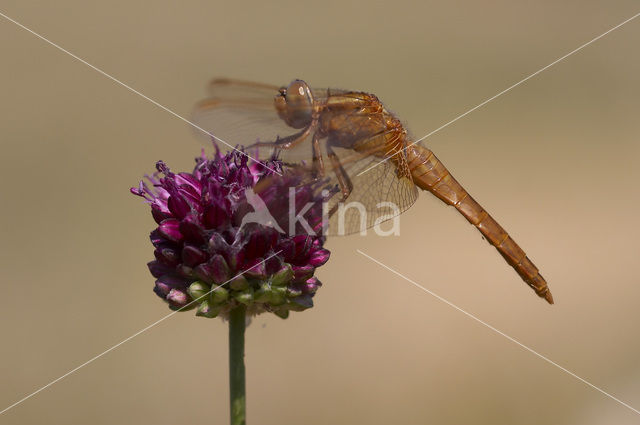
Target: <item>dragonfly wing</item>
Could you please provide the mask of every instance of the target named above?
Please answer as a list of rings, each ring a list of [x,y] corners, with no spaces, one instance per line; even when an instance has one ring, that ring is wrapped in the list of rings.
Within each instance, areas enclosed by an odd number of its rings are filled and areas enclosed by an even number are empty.
[[[347,199],[342,203],[341,182],[332,168],[326,168],[327,162],[325,158],[325,177],[315,180],[312,166],[308,164],[301,164],[291,167],[285,167],[285,176],[295,175],[296,186],[307,185],[313,188],[316,200],[325,199],[327,212],[331,212],[326,230],[328,235],[346,235],[360,232],[389,220],[407,210],[417,200],[418,190],[409,176],[405,171],[398,173],[398,166],[389,160],[380,164],[380,158],[370,156],[353,159],[354,155],[345,150],[341,165],[348,176],[353,188]],[[275,175],[262,182],[263,185],[276,184],[282,177]],[[304,205],[299,205],[300,200],[296,199],[297,211],[280,213],[296,215],[304,209]],[[282,198],[281,204],[291,205],[291,200]],[[327,198],[323,195],[322,191],[331,195]],[[357,175],[366,170],[365,174]],[[338,156],[340,151],[335,150]],[[302,215],[304,219],[310,218]]]
[[[203,141],[209,144],[213,138],[221,149],[227,150],[240,146],[248,146],[258,142],[272,142],[280,138],[285,138],[299,132],[299,130],[289,127],[278,115],[274,105],[274,97],[279,94],[277,86],[235,80],[217,79],[210,83],[209,88],[210,96],[197,104],[192,115],[192,122],[197,126],[196,131]],[[295,163],[311,159],[312,155],[310,144],[305,141],[296,148],[282,152],[280,156],[285,161]],[[258,159],[267,160],[273,155],[274,149],[261,147],[258,152]]]
[[[329,202],[330,209],[337,205],[337,210],[329,219],[329,234],[336,234],[345,235],[359,232],[377,225],[394,217],[407,210],[416,200],[418,196],[417,189],[406,170],[398,170],[398,165],[391,161],[380,162],[381,158],[369,156],[351,162],[348,158],[354,154],[345,151],[342,155],[342,165],[351,182],[353,189],[343,204],[339,205],[342,197],[340,193],[333,196]],[[340,158],[340,150],[335,150]]]
[[[262,99],[275,96],[278,92],[280,86],[258,82],[234,79],[226,78],[214,78],[209,82],[208,89],[210,96],[215,97],[230,97],[253,98],[257,98]]]
[[[254,189],[261,197],[266,194],[264,200],[273,202],[267,206],[270,212],[283,229],[289,229],[289,223],[293,218],[298,233],[306,231],[299,225],[304,221],[310,224],[315,222],[323,207],[326,212],[331,212],[326,230],[326,235],[347,235],[360,232],[378,225],[406,211],[415,201],[418,195],[417,188],[408,177],[398,177],[396,166],[388,161],[358,176],[356,171],[364,171],[380,161],[375,158],[365,158],[343,167],[352,176],[353,190],[345,202],[342,202],[342,194],[340,190],[340,183],[335,173],[328,172],[324,178],[315,179],[311,166],[305,165],[285,166],[283,176],[272,175],[261,180]],[[292,194],[291,190],[278,189],[281,193],[275,200],[269,188],[282,187],[283,182],[297,188],[305,185],[312,190],[313,196]],[[321,232],[312,225],[314,232]]]

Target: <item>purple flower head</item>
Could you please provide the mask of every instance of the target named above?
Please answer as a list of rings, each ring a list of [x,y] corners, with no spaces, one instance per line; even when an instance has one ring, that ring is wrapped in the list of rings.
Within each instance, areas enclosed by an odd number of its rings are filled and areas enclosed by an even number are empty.
[[[246,304],[248,315],[269,311],[285,319],[291,310],[301,311],[313,306],[312,298],[322,283],[314,277],[315,269],[328,261],[330,253],[323,246],[323,203],[330,194],[320,195],[321,182],[306,182],[304,174],[293,172],[274,157],[262,165],[249,159],[243,152],[235,150],[225,154],[217,150],[210,160],[202,152],[192,173],[172,173],[162,160],[156,164],[157,172],[130,190],[133,194],[143,197],[151,207],[152,216],[158,225],[150,234],[155,259],[148,264],[150,272],[156,279],[154,292],[168,303],[172,309],[197,309],[196,315],[208,317],[225,316],[238,303]]]

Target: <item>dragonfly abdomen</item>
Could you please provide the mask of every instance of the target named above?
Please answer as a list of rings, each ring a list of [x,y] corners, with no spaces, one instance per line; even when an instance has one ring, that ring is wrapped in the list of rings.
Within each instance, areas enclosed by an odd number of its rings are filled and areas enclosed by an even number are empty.
[[[469,194],[455,179],[433,153],[427,148],[417,145],[413,145],[407,149],[407,155],[408,165],[414,182],[419,188],[429,191],[447,204],[455,207],[470,223],[474,225],[499,252],[529,286],[541,297],[553,305],[553,298],[545,280],[540,274],[537,268],[518,245],[508,234]]]

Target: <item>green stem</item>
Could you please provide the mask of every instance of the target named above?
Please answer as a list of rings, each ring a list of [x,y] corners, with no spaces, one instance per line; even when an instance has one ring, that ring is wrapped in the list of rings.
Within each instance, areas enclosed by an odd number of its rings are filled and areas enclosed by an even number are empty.
[[[230,411],[231,425],[246,425],[246,401],[245,378],[244,351],[244,338],[246,323],[246,307],[241,304],[230,311],[229,324],[229,349]]]

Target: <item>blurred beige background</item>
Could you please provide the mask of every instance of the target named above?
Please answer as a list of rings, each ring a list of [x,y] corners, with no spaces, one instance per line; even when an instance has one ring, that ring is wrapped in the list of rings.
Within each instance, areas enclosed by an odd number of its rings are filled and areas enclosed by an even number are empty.
[[[284,321],[270,315],[256,318],[247,333],[249,424],[630,424],[640,422],[640,416],[358,254],[363,251],[640,410],[640,364],[638,254],[640,94],[640,17],[429,138],[426,142],[457,177],[525,249],[550,283],[557,304],[551,308],[535,295],[461,216],[426,193],[402,216],[400,237],[354,236],[329,240],[333,259],[317,273],[324,283],[313,309]],[[313,84],[375,92],[420,137],[640,11],[636,1],[583,1],[403,2],[203,2],[60,1],[55,3],[4,0],[1,11],[180,114],[188,115],[212,76],[229,76],[284,85],[297,76]],[[190,169],[200,146],[186,124],[0,17],[0,177],[1,409],[16,401],[169,313],[167,308],[152,292],[153,281],[144,264],[153,257],[147,234],[154,226],[147,207],[127,192],[161,158],[175,169]],[[0,416],[1,424],[223,424],[227,422],[227,329],[224,323],[183,314],[176,315]]]

